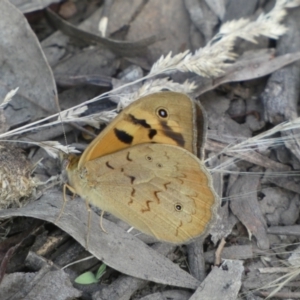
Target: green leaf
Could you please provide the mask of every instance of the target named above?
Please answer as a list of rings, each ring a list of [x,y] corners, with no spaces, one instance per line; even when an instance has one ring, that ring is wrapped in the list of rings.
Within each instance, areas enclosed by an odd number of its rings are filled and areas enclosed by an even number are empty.
[[[81,284],[88,284],[97,283],[98,281],[98,280],[92,272],[88,271],[89,272],[86,272],[82,274],[75,279],[75,282]]]
[[[99,268],[96,274],[95,278],[98,280],[103,276],[106,270],[106,264],[102,263]]]

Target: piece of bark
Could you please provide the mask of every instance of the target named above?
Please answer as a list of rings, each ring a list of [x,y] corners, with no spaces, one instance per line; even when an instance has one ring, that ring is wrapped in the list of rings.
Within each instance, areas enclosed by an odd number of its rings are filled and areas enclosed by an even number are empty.
[[[203,247],[203,238],[198,238],[196,241],[191,243],[187,245],[187,251],[188,257],[189,267],[191,274],[201,282],[204,280],[206,275],[205,270],[205,265]]]
[[[241,261],[233,260],[227,260],[219,267],[214,267],[210,273],[195,292],[190,299],[191,300],[205,299],[216,300],[222,299],[227,300],[232,300],[236,299],[241,286],[241,279],[244,268],[243,269],[243,264]]]

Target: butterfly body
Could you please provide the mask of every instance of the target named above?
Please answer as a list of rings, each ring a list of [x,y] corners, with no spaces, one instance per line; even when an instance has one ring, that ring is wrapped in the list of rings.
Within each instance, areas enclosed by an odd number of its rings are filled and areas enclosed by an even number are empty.
[[[218,204],[218,198],[213,189],[211,177],[201,160],[192,153],[203,150],[203,141],[198,147],[195,141],[199,134],[205,136],[205,121],[195,129],[194,120],[198,115],[196,105],[186,96],[178,93],[164,92],[146,97],[137,101],[124,110],[88,147],[80,158],[71,158],[67,170],[70,185],[74,191],[89,203],[109,212],[139,230],[155,237],[159,240],[178,244],[187,242],[198,236],[206,234],[214,218],[216,208]],[[126,144],[125,136],[132,136],[130,145]],[[165,99],[176,99],[175,104],[166,102]],[[152,136],[153,131],[157,132]]]

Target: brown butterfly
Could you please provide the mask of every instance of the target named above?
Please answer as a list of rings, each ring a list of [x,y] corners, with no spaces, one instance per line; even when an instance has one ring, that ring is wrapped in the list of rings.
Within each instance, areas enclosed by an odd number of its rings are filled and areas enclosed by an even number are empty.
[[[218,198],[213,189],[211,177],[201,160],[193,154],[197,154],[202,158],[205,139],[205,117],[201,106],[184,94],[172,92],[161,92],[144,97],[136,101],[123,110],[95,139],[87,148],[81,157],[71,157],[67,169],[70,189],[90,203],[116,216],[142,232],[154,236],[159,240],[174,243],[184,243],[198,236],[206,234],[215,216],[218,203]]]

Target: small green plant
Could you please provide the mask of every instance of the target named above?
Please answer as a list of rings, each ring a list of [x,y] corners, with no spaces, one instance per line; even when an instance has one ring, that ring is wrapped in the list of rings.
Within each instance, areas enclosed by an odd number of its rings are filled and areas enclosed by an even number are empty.
[[[104,274],[106,270],[106,264],[102,263],[99,268],[95,275],[93,272],[89,271],[82,274],[75,279],[75,282],[81,284],[90,284],[99,282],[100,279]]]

